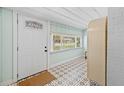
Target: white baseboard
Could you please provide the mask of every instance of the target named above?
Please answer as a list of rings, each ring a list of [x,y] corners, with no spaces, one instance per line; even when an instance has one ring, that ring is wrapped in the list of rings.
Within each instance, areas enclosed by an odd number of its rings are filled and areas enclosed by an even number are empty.
[[[77,56],[64,61],[58,62],[55,64],[49,66],[49,69],[55,67],[59,65],[61,65],[67,62],[71,62],[71,61],[80,57],[85,57],[81,55],[82,56]]]

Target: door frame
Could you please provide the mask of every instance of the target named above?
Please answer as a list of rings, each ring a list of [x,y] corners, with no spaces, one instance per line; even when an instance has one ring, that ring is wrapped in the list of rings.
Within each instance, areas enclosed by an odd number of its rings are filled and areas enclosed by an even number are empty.
[[[18,64],[18,54],[17,50],[18,42],[18,24],[17,26],[18,13],[15,11],[13,11],[13,83],[16,82],[17,82],[17,77],[18,69],[17,66],[18,68],[17,62]]]

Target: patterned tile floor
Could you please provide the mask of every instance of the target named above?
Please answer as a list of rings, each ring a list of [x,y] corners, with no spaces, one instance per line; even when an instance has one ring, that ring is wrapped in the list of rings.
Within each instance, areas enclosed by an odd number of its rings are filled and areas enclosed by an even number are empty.
[[[78,58],[76,59],[71,61],[67,63],[57,66],[53,68],[49,69],[49,73],[50,72],[58,79],[54,80],[48,84],[45,85],[48,86],[90,86],[90,83],[88,79],[87,78],[87,64],[84,58]]]
[[[100,85],[96,82],[92,80],[89,80],[87,77],[87,61],[83,58],[78,58],[76,59],[61,65],[57,66],[53,68],[49,69],[49,72],[51,72],[51,74],[52,74],[58,79],[54,80],[48,84],[44,85],[47,86],[98,86]],[[15,86],[18,84],[16,83],[12,83],[14,84],[10,84],[10,86]],[[26,79],[28,79],[27,77]]]

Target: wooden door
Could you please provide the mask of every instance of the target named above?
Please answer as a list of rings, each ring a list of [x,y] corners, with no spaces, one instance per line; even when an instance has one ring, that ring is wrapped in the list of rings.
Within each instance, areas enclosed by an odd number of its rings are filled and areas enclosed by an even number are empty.
[[[88,78],[91,80],[93,80],[97,82],[97,83],[101,85],[105,85],[106,83],[106,47],[107,49],[106,45],[107,43],[106,38],[107,38],[106,34],[107,32],[106,25],[106,18],[102,18],[100,19],[94,20],[89,23],[88,30]]]

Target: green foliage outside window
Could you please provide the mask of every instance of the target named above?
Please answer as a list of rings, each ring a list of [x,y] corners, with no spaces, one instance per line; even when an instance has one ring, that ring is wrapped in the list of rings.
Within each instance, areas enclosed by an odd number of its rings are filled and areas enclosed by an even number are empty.
[[[52,40],[53,38],[52,43],[53,41],[52,46],[52,50],[55,51],[66,49],[79,48],[80,46],[81,41],[79,40],[82,39],[78,36],[67,35],[61,34],[52,34]]]

